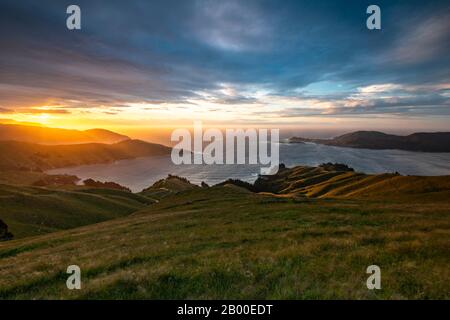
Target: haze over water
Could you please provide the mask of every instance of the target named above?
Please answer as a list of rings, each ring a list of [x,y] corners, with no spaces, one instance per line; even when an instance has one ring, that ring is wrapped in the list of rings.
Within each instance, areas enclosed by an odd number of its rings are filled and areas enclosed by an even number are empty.
[[[325,162],[336,162],[346,164],[360,172],[371,173],[398,172],[404,175],[450,175],[450,153],[426,153],[395,150],[375,150],[344,148],[313,144],[290,144],[280,143],[280,162],[285,164],[289,167],[299,165],[316,166]],[[257,178],[259,171],[259,165],[174,165],[169,156],[159,156],[120,161],[108,164],[99,164],[57,169],[48,172],[52,174],[73,174],[82,179],[90,178],[102,181],[113,181],[128,187],[134,192],[138,192],[170,174],[186,177],[193,183],[199,184],[203,181],[211,185],[218,183],[230,178],[252,182]]]

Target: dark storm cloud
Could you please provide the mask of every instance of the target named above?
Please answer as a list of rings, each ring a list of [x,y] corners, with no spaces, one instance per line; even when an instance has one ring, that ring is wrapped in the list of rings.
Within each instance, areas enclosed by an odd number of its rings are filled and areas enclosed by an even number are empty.
[[[225,83],[235,87],[262,88],[274,96],[292,96],[310,84],[322,81],[330,81],[346,85],[348,90],[340,93],[328,92],[321,99],[337,103],[335,108],[327,112],[340,113],[377,112],[384,113],[413,113],[427,110],[435,114],[448,114],[448,101],[442,93],[436,93],[437,101],[424,103],[432,93],[429,88],[422,94],[416,94],[407,101],[370,100],[372,104],[356,105],[351,109],[340,107],[339,101],[349,97],[357,88],[379,83],[393,83],[411,86],[445,84],[450,82],[450,41],[449,6],[446,1],[376,1],[382,10],[382,31],[368,31],[365,25],[367,1],[139,1],[3,1],[0,5],[0,37],[2,49],[0,55],[0,103],[6,108],[31,105],[37,101],[73,101],[64,103],[70,107],[109,105],[120,108],[125,102],[179,103],[198,98],[200,92],[210,92],[212,102],[229,105],[258,102],[255,97],[237,92],[233,97],[218,93]],[[65,28],[66,6],[77,3],[82,9],[82,31],[70,31]],[[303,108],[292,108],[286,116],[300,114]],[[431,109],[423,106],[435,105]]]

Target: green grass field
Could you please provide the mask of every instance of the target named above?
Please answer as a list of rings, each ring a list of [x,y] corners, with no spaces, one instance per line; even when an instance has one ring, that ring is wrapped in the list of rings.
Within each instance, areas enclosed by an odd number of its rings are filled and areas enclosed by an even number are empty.
[[[0,218],[7,224],[15,239],[91,224],[127,215],[153,202],[154,201],[146,197],[128,192],[113,190],[94,189],[83,187],[68,186],[60,189],[44,188],[28,186],[16,186],[0,184]]]
[[[163,195],[158,203],[142,207],[130,215],[88,226],[0,243],[0,299],[213,299],[217,298],[236,299],[450,299],[450,202],[441,198],[407,197],[403,199],[309,198],[299,194],[291,195],[256,194],[232,185],[210,188],[187,188]],[[66,267],[72,264],[80,266],[82,274],[82,289],[70,291],[66,287]],[[373,291],[366,288],[366,267],[373,264],[379,265],[381,269],[382,289]]]

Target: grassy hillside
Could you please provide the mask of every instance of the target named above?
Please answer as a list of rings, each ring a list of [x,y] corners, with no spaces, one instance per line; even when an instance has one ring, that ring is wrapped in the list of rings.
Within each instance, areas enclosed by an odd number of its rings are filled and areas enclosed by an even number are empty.
[[[156,182],[151,186],[143,190],[140,194],[156,199],[160,199],[168,196],[169,195],[174,195],[184,191],[190,190],[194,190],[200,188],[200,187],[194,184],[190,183],[187,179],[172,175],[170,175],[166,178],[160,180]]]
[[[49,176],[42,172],[22,171],[14,170],[9,171],[0,171],[0,184],[17,185],[31,185],[37,181],[44,178]]]
[[[260,177],[255,183],[256,190],[272,192],[289,195],[303,196],[321,198],[351,198],[374,199],[399,198],[406,199],[418,196],[428,200],[437,199],[450,199],[450,176],[437,176],[433,177],[415,176],[402,176],[398,174],[378,174],[372,175],[350,171],[335,171],[331,169],[322,167],[311,167],[297,166],[299,167],[281,169],[277,175]]]
[[[7,224],[15,239],[57,231],[95,223],[127,215],[153,202],[152,200],[143,196],[116,190],[109,190],[75,187],[71,190],[58,190],[46,188],[4,185],[0,185],[0,218]]]
[[[104,129],[92,129],[83,131],[57,128],[51,128],[43,126],[16,124],[4,124],[0,124],[0,141],[7,141],[11,140],[43,144],[68,144],[91,143],[115,143],[130,139],[129,137]]]
[[[113,144],[102,144],[96,143],[69,145],[42,145],[23,142],[11,141],[4,141],[0,142],[0,153],[6,155],[0,158],[0,170],[7,171],[13,170],[26,171],[30,170],[34,171],[45,170],[62,167],[88,164],[105,163],[126,159],[148,156],[155,156],[169,154],[171,149],[162,145],[149,143],[138,140],[128,140]]]
[[[339,199],[309,198],[297,195],[257,194],[230,184],[208,188],[188,188],[172,181],[151,189],[153,193],[175,186],[178,190],[164,194],[157,203],[142,208],[129,216],[79,228],[57,232],[37,237],[0,243],[0,298],[10,299],[31,298],[81,298],[85,299],[176,298],[249,298],[326,299],[331,298],[450,299],[450,277],[448,249],[450,245],[450,204],[448,199],[433,200],[417,197],[402,199],[367,199],[345,198]],[[82,271],[82,290],[69,291],[65,286],[67,265],[78,264]],[[366,267],[373,264],[380,265],[382,272],[382,290],[370,291],[366,288]],[[310,179],[323,180],[311,174]]]

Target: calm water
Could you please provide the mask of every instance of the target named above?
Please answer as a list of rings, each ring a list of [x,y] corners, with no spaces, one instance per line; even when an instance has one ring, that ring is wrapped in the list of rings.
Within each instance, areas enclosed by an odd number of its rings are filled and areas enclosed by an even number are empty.
[[[288,166],[301,165],[315,166],[325,162],[334,162],[345,163],[358,171],[367,173],[398,172],[405,175],[450,175],[450,153],[425,153],[394,150],[375,150],[344,148],[312,144],[280,144],[280,161]],[[191,182],[199,184],[203,181],[209,184],[215,184],[230,178],[240,179],[246,181],[252,182],[256,179],[259,172],[259,165],[173,165],[169,156],[162,157],[151,157],[120,161],[109,164],[90,165],[52,170],[48,173],[57,174],[72,174],[84,179],[91,178],[102,181],[113,181],[128,187],[134,192],[140,191],[149,186],[159,179],[164,178],[170,173],[188,178]]]

